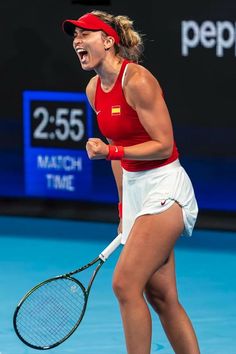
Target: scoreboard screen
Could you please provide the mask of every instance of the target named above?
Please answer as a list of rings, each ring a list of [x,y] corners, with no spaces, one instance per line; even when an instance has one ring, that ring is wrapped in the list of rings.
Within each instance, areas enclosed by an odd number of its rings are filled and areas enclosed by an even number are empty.
[[[91,189],[91,162],[88,158],[86,153],[85,146],[87,139],[92,136],[93,127],[92,120],[92,111],[90,106],[84,93],[74,93],[31,91],[24,91],[23,96],[24,138],[25,180],[25,191],[27,196],[50,197],[81,199],[87,199]]]

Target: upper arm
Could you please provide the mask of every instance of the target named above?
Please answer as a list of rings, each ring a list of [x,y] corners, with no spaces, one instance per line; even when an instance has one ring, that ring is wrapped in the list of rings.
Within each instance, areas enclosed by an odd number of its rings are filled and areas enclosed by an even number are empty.
[[[89,102],[94,111],[95,111],[95,105],[94,107],[95,101],[95,96],[97,81],[97,75],[93,77],[92,77],[88,84],[86,88],[86,94]]]
[[[131,70],[131,72],[127,79],[124,90],[127,101],[137,113],[140,121],[144,128],[152,139],[160,142],[166,145],[173,145],[173,133],[171,119],[165,102],[163,97],[161,88],[158,82],[150,72],[144,68],[139,66],[134,66]]]

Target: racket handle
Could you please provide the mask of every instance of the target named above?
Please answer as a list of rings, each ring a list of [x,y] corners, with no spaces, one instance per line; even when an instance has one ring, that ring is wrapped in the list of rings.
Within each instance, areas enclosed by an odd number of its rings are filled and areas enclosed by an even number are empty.
[[[104,250],[100,253],[99,258],[104,262],[108,259],[111,254],[116,250],[121,243],[122,234],[120,233]]]

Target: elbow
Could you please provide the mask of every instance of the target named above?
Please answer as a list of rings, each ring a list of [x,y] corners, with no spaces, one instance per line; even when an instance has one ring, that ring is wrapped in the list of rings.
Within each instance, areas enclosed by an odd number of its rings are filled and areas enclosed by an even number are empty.
[[[172,142],[171,144],[167,144],[163,146],[162,153],[162,158],[164,159],[168,159],[170,156],[171,158],[171,156],[173,152],[173,145],[174,145]]]

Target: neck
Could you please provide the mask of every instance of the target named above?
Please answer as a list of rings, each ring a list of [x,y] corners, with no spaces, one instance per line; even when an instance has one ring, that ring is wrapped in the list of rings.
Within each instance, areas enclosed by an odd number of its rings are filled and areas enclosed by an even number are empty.
[[[101,82],[102,87],[104,91],[108,91],[111,89],[115,82],[119,74],[123,59],[119,57],[116,57],[115,61],[114,58],[110,61],[106,61],[100,68],[96,69],[96,73],[100,76]]]

